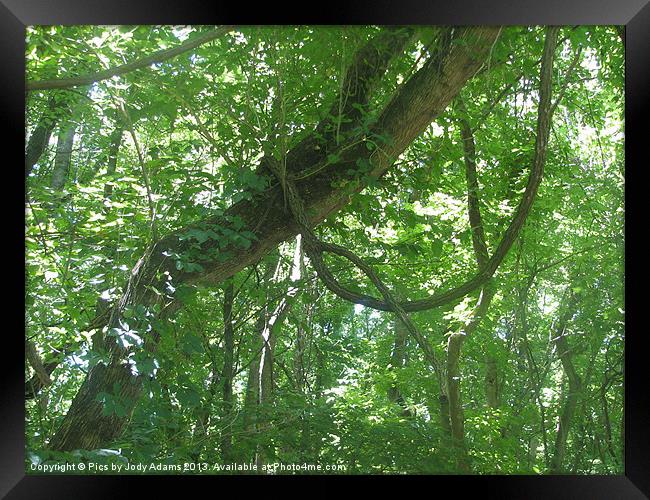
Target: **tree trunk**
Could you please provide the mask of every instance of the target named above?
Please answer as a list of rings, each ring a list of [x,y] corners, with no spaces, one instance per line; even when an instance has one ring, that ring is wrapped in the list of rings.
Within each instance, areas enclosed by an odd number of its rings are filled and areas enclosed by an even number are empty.
[[[394,345],[391,357],[391,371],[399,371],[405,364],[406,347],[408,336],[408,330],[402,321],[396,317],[394,321]],[[402,407],[402,416],[407,417],[413,416],[412,412],[406,407],[406,403],[396,382],[388,390],[388,397],[389,401]]]
[[[579,387],[569,383],[568,393],[561,395],[565,401],[561,413],[559,420],[555,443],[555,450],[551,462],[550,474],[560,474],[563,469],[563,463],[566,452],[566,447],[567,437],[572,424],[572,420],[574,415],[579,395]]]
[[[148,312],[152,312],[154,306],[160,306],[161,310],[156,319],[155,325],[163,325],[165,320],[178,309],[180,302],[161,295],[159,289],[164,290],[163,284],[156,277],[155,268],[150,265],[153,247],[149,247],[144,257],[140,259],[133,270],[123,296],[110,312],[106,332],[102,337],[101,344],[107,355],[108,361],[99,363],[91,367],[60,426],[49,443],[51,449],[63,451],[78,449],[95,449],[107,444],[122,434],[128,423],[133,410],[141,394],[143,381],[141,375],[132,370],[127,357],[129,350],[121,343],[126,327],[132,324],[136,329],[145,328],[151,324],[127,319],[124,315],[124,311],[138,305],[143,306]],[[123,410],[118,413],[105,414],[104,405],[101,400],[102,393],[111,395],[118,400]],[[144,338],[144,348],[153,353],[160,334],[152,324],[152,330]]]
[[[136,400],[140,397],[142,390],[142,379],[138,376],[134,376],[129,365],[116,360],[107,365],[98,364],[90,370],[85,382],[75,398],[63,422],[49,443],[49,447],[54,450],[65,451],[80,449],[92,450],[109,443],[122,434],[128,423]],[[104,405],[96,398],[102,393],[109,394],[116,398],[125,409],[124,413],[112,413],[108,415],[104,413]]]
[[[57,191],[61,191],[64,187],[69,175],[76,125],[72,123],[67,123],[61,125],[57,140],[57,146],[53,170],[50,185],[53,190]]]
[[[451,428],[452,444],[457,467],[460,472],[465,473],[470,472],[470,465],[464,438],[464,418],[460,393],[460,377],[459,360],[461,347],[465,336],[465,332],[453,333],[449,336],[447,350],[447,361],[446,366],[449,409],[449,419]]]
[[[265,322],[265,318],[261,312],[256,327],[255,341],[253,345],[254,352],[256,353],[248,368],[247,380],[243,411],[243,434],[240,441],[237,446],[237,453],[240,461],[248,462],[255,457],[257,446],[257,428],[258,412],[259,390],[259,373],[262,348],[262,337],[261,333],[264,328]]]
[[[459,361],[462,345],[467,336],[474,332],[482,320],[496,291],[491,278],[483,288],[477,305],[468,324],[459,332],[450,334],[448,341],[446,368],[450,418],[453,444],[457,455],[457,466],[461,472],[468,472],[470,468],[464,436],[464,420],[460,389],[460,375]],[[557,41],[558,27],[548,27],[546,36],[540,76],[537,130],[533,163],[533,171],[538,173],[529,177],[529,183],[520,204],[520,209],[527,204],[529,210],[538,189],[528,189],[536,183],[540,184],[549,136],[552,105],[551,98],[553,61]],[[466,121],[461,121],[468,186],[468,206],[475,256],[480,270],[488,268],[490,264],[480,215],[476,174],[476,162],[473,137]],[[514,226],[511,224],[497,250],[497,255]],[[522,224],[527,216],[527,210],[525,214],[519,213],[514,217],[520,219]]]
[[[51,134],[56,124],[57,119],[55,115],[58,106],[56,100],[53,96],[48,99],[47,107],[30,137],[27,144],[25,154],[25,176],[27,180],[32,171],[34,166],[38,162],[48,145]]]
[[[233,389],[232,387],[233,379],[234,347],[234,337],[232,311],[234,296],[234,286],[232,281],[227,284],[224,294],[223,310],[224,330],[224,356],[223,367],[221,375],[222,384],[223,414],[222,420],[229,424],[224,433],[224,426],[222,426],[221,447],[222,461],[226,463],[230,462],[232,457],[232,433],[231,429]]]
[[[576,301],[576,297],[573,293],[568,302],[567,310],[562,316],[559,321],[554,340],[558,357],[560,359],[565,375],[568,380],[568,390],[563,396],[564,402],[559,419],[556,437],[554,454],[551,461],[550,474],[560,474],[563,469],[563,463],[566,452],[566,446],[568,434],[571,427],[573,418],[582,388],[581,380],[577,373],[573,364],[573,355],[566,338],[567,331],[566,330],[567,323],[574,312],[573,309]]]
[[[575,420],[581,423],[581,431],[579,437],[577,437],[575,449],[579,451],[583,449],[586,432],[585,426],[581,422],[588,411],[588,398],[583,396],[576,411]],[[590,386],[596,359],[600,347],[594,343],[592,346],[592,350],[585,374],[581,385],[584,391]],[[575,475],[582,465],[582,453],[576,453],[576,454],[571,473]]]
[[[439,396],[439,422],[443,432],[443,437],[451,437],[450,411],[449,408],[449,400],[447,395],[442,392]]]
[[[528,458],[528,468],[532,470],[536,463],[537,459],[537,449],[539,441],[538,436],[534,434],[529,438],[527,460]]]
[[[123,130],[119,125],[111,135],[111,140],[107,155],[107,166],[106,175],[108,179],[104,187],[104,199],[110,199],[113,191],[113,181],[109,178],[115,174],[119,149],[121,145],[123,136]]]

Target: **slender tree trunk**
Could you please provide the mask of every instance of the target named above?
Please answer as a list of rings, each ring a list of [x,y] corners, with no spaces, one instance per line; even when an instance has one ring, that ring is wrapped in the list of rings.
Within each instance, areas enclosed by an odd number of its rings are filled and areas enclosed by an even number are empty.
[[[193,449],[189,454],[195,462],[201,461],[206,444],[211,418],[211,413],[212,404],[215,398],[216,389],[219,382],[219,378],[217,373],[215,364],[213,359],[212,366],[212,372],[209,383],[208,392],[209,395],[203,406],[198,406],[194,408],[193,415],[195,422],[191,440]]]
[[[621,417],[620,426],[620,432],[621,454],[621,470],[625,470],[626,457],[625,452],[625,406],[623,405],[622,413]]]
[[[308,346],[310,342],[309,334],[311,333],[309,325],[313,308],[308,305],[306,308],[306,318],[308,327],[306,329],[301,322],[297,325],[296,343],[295,343],[293,361],[293,370],[296,390],[303,396],[305,408],[301,413],[300,418],[300,430],[299,451],[303,461],[308,461],[307,457],[311,446],[310,425],[309,420],[305,414],[308,413],[307,386],[307,364],[306,357]]]
[[[123,129],[118,125],[111,135],[111,140],[107,155],[107,165],[106,176],[109,178],[105,184],[104,189],[104,198],[109,200],[112,196],[113,190],[113,183],[110,177],[113,176],[116,170],[118,154],[122,142],[123,134]]]
[[[245,460],[253,460],[256,464],[259,447],[258,442],[262,434],[260,428],[262,421],[260,409],[260,402],[262,398],[262,386],[261,379],[268,338],[265,338],[265,333],[268,329],[270,305],[266,304],[260,308],[255,328],[255,340],[253,344],[254,357],[249,366],[243,413],[244,436],[242,440],[243,448],[240,452],[245,456]],[[266,266],[261,281],[261,285],[269,282],[276,272],[279,261],[279,255],[277,255]]]
[[[559,419],[554,452],[551,462],[550,473],[557,474],[563,472],[563,463],[566,451],[567,438],[570,430],[582,387],[582,382],[575,369],[573,362],[573,355],[566,337],[567,333],[566,329],[568,321],[574,312],[573,309],[576,299],[573,293],[569,300],[567,309],[560,319],[555,333],[555,337],[554,341],[557,353],[562,365],[565,375],[568,380],[568,391],[561,396],[564,401]]]
[[[589,411],[587,397],[582,397],[579,404],[575,417],[576,421],[581,422],[580,429],[581,431],[579,435],[576,439],[577,443],[575,447],[576,450],[582,450],[587,432],[585,426],[582,424],[584,415]],[[584,391],[590,386],[597,355],[598,355],[599,347],[594,343],[582,385]],[[576,454],[571,473],[576,474],[582,465],[583,454],[579,452]]]
[[[230,462],[232,457],[232,434],[231,429],[233,389],[234,338],[232,311],[234,296],[234,286],[231,280],[226,287],[224,294],[223,310],[224,330],[224,357],[222,373],[221,372],[223,407],[222,420],[229,424],[224,434],[222,425],[221,448],[222,461],[226,463]]]
[[[258,445],[255,457],[255,462],[259,471],[261,471],[263,466],[267,463],[273,452],[268,433],[269,425],[269,417],[273,403],[274,391],[274,357],[276,341],[276,329],[269,319],[266,323],[265,327],[262,333],[262,353],[260,359],[260,365],[256,382],[258,385],[258,430],[262,443]]]
[[[261,311],[257,321],[255,340],[253,347],[255,355],[249,366],[248,371],[243,413],[243,435],[237,447],[240,460],[247,461],[254,460],[257,448],[258,433],[257,428],[259,393],[259,374],[262,346],[262,334],[265,324],[265,315]]]
[[[197,442],[194,459],[199,462],[204,446],[203,441],[205,441],[212,418],[213,401],[220,386],[222,395],[221,430],[220,446],[222,463],[227,463],[231,462],[232,434],[231,410],[232,404],[232,389],[234,342],[233,322],[232,317],[233,295],[234,287],[233,282],[229,281],[224,290],[223,311],[224,334],[223,357],[223,364],[221,370],[217,370],[216,359],[211,351],[212,363],[212,372],[209,390],[210,397],[204,408],[197,408],[196,430],[193,436],[193,441]]]
[[[536,463],[537,459],[537,449],[539,442],[539,440],[536,434],[534,434],[529,438],[527,460],[528,458],[528,468],[532,470]]]
[[[313,338],[314,334],[313,317],[318,297],[315,285],[310,287],[305,291],[307,298],[304,314],[305,321],[300,321],[297,326],[297,331],[293,362],[293,369],[296,388],[303,397],[305,407],[300,416],[300,433],[299,450],[302,461],[306,463],[314,460],[310,411],[313,407],[309,392],[316,393],[317,398],[320,390],[321,381],[318,374],[319,366],[319,352]],[[300,277],[305,278],[306,270],[302,248],[302,238],[298,237],[299,245]],[[314,354],[317,359],[315,371],[317,372],[316,377],[315,387],[309,387],[308,377],[314,370],[312,362]]]
[[[281,300],[275,309],[271,309],[271,314],[267,316],[262,334],[263,345],[261,357],[261,365],[259,369],[259,404],[262,420],[258,425],[259,432],[265,433],[269,426],[268,416],[274,401],[274,362],[275,348],[280,329],[296,299],[297,289],[290,287],[286,295]],[[256,455],[256,463],[260,472],[262,467],[274,454],[273,446],[267,439],[268,435],[263,437],[263,445],[259,446]],[[294,255],[294,265],[293,270],[295,279],[299,279],[302,258],[301,239],[297,237]]]
[[[406,349],[408,337],[408,330],[402,321],[397,316],[394,320],[394,344],[391,356],[391,370],[397,372],[405,366],[406,356]],[[413,413],[406,407],[406,403],[401,392],[395,382],[388,390],[388,399],[393,403],[400,405],[402,408],[402,416],[407,417],[412,417]]]
[[[57,146],[53,170],[50,185],[53,190],[57,191],[61,191],[64,187],[69,175],[76,125],[72,123],[67,123],[61,126],[57,139]]]
[[[460,393],[460,380],[461,376],[459,366],[460,350],[465,336],[465,332],[459,333],[452,333],[449,337],[447,349],[447,361],[446,365],[448,396],[449,400],[449,417],[454,455],[456,459],[456,465],[459,471],[465,473],[470,471],[469,459],[464,438],[464,418]]]
[[[25,177],[28,178],[37,162],[38,162],[48,145],[50,137],[57,121],[56,115],[57,105],[56,99],[52,96],[48,100],[47,106],[37,125],[33,131],[27,143],[25,154]]]
[[[499,407],[499,384],[496,360],[492,357],[488,356],[486,359],[486,364],[485,387],[487,403],[490,408],[495,409]]]
[[[438,417],[440,425],[442,430],[442,434],[443,438],[450,437],[452,436],[450,419],[449,400],[447,394],[442,392],[439,396],[439,412]]]
[[[607,384],[602,384],[600,391],[600,398],[602,413],[602,421],[605,432],[605,442],[607,446],[607,449],[611,457],[615,464],[620,464],[620,459],[615,451],[612,436],[612,426],[609,411],[609,404],[607,400]]]
[[[551,462],[550,474],[560,474],[563,469],[563,463],[566,452],[567,437],[570,429],[577,404],[579,387],[569,382],[568,391],[562,395],[564,402],[560,416],[558,426],[555,443],[555,450]]]
[[[463,330],[453,333],[449,336],[447,348],[446,374],[449,403],[449,418],[451,427],[453,444],[458,458],[457,465],[462,472],[468,472],[470,469],[464,435],[464,418],[461,395],[461,375],[459,363],[462,345],[467,337],[475,332],[485,315],[496,290],[491,282],[481,291],[481,295],[470,320]]]

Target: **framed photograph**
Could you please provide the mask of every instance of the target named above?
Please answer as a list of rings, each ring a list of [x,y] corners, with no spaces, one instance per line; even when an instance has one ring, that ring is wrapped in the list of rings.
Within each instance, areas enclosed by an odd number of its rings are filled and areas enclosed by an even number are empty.
[[[648,405],[642,329],[630,327],[629,312],[640,318],[642,294],[627,292],[630,253],[646,245],[629,228],[629,214],[646,214],[626,182],[626,165],[633,165],[633,189],[645,189],[639,175],[648,83],[650,8],[644,0],[609,2],[411,2],[322,6],[320,17],[217,5],[148,3],[3,0],[2,12],[3,112],[10,125],[7,144],[24,158],[26,175],[5,191],[18,226],[16,280],[26,284],[17,306],[8,310],[25,334],[5,362],[0,493],[8,498],[113,498],[141,480],[168,488],[189,477],[259,481],[361,477],[378,482],[403,477],[426,488],[475,486],[486,498],[648,498]]]

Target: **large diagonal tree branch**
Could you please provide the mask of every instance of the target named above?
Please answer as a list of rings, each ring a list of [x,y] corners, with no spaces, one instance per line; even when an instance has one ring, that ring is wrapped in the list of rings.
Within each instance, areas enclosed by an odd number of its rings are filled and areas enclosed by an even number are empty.
[[[119,332],[124,320],[123,311],[134,305],[154,306],[162,304],[165,309],[156,316],[152,331],[145,336],[145,344],[150,351],[156,350],[157,326],[180,305],[176,300],[169,301],[167,294],[170,289],[200,281],[217,282],[223,281],[244,267],[256,262],[278,244],[298,232],[295,224],[291,223],[283,212],[280,186],[275,186],[263,194],[253,193],[252,199],[236,203],[224,215],[203,220],[197,227],[213,226],[237,231],[243,228],[253,230],[257,237],[249,249],[233,244],[221,246],[212,239],[201,246],[202,254],[210,256],[201,262],[203,268],[199,273],[176,268],[177,256],[190,250],[190,243],[183,238],[191,227],[186,227],[151,245],[133,269],[123,295],[113,310],[108,324],[109,332]],[[99,363],[91,368],[61,425],[49,443],[50,448],[61,450],[96,448],[120,435],[128,422],[128,416],[106,415],[97,396],[101,393],[111,393],[122,401],[130,415],[142,391],[144,377],[124,363],[127,353],[113,338],[107,338],[105,344],[110,353],[109,364]],[[349,88],[354,89],[355,95],[345,96],[353,111],[355,102],[362,106],[366,105],[373,86],[383,75],[390,60],[402,52],[412,33],[409,29],[382,30],[377,38],[382,49],[374,57],[371,49],[375,40],[371,40],[365,48],[369,57],[355,58],[347,73],[351,79]],[[413,128],[405,115],[401,123],[411,130],[410,142],[450,100],[480,65],[495,38],[497,29],[475,29],[474,43],[454,51],[458,59],[458,66],[448,63],[455,70],[452,77],[445,75],[439,79],[444,83],[442,96],[432,93],[428,121],[420,119]],[[307,192],[313,219],[319,222],[349,201],[350,189],[332,186],[332,176],[346,163],[340,162],[300,183],[303,197]],[[322,159],[322,147],[329,148],[330,143],[316,148],[320,140],[314,139],[302,142],[287,155],[287,171],[296,172],[312,167]],[[380,175],[391,164],[388,158],[378,164],[375,174]],[[405,137],[401,137],[397,155],[408,145]],[[366,157],[370,154],[364,144],[362,150]],[[357,170],[356,161],[348,160]],[[453,92],[446,87],[453,84]]]
[[[29,91],[36,90],[59,89],[91,84],[103,80],[128,73],[138,69],[147,67],[153,64],[159,63],[177,56],[215,39],[232,30],[232,26],[223,26],[197,36],[186,41],[175,47],[158,51],[150,55],[125,64],[94,73],[75,77],[33,81],[28,81],[25,88]]]
[[[346,94],[335,99],[346,103],[340,108],[335,102],[330,113],[316,128],[319,136],[332,141],[332,116],[335,110],[341,113],[341,118],[359,119],[358,111],[360,106],[366,106],[372,90],[385,71],[391,59],[401,52],[413,33],[413,28],[387,28],[356,53],[344,76],[344,87]],[[314,149],[314,145],[323,140],[316,142],[312,135],[298,144],[290,153],[292,167],[301,165],[299,159],[307,157],[311,151],[312,161],[320,161],[325,152]],[[107,312],[102,308],[89,326],[89,330],[98,330],[110,323]],[[26,390],[26,398],[32,398],[43,388],[38,377],[33,377]],[[143,258],[134,269],[132,282],[141,284],[140,277],[146,269],[145,263],[151,264],[150,260]],[[133,291],[139,289],[144,290],[144,287],[128,286],[128,292],[122,299],[123,306],[130,301],[148,302],[148,297],[135,298],[131,295]],[[62,357],[58,356],[44,363],[50,374],[59,364]],[[177,236],[189,228],[185,228],[159,243],[158,248],[165,247],[164,241],[177,241]],[[68,354],[80,348],[81,344],[74,342],[64,349]],[[168,308],[167,313],[179,305],[173,302]],[[113,314],[113,324],[119,320],[119,315]],[[262,158],[260,170],[263,171],[266,160]],[[104,343],[99,341],[98,337],[94,336],[98,345]],[[341,127],[339,134],[347,129]],[[176,269],[172,268],[173,273],[177,273]],[[227,223],[224,219],[223,224]]]
[[[388,137],[388,143],[372,151],[368,151],[368,141],[361,141],[356,145],[345,150],[339,161],[323,168],[313,175],[296,180],[296,187],[302,199],[312,226],[318,224],[347,204],[353,195],[364,188],[358,178],[364,173],[359,165],[364,159],[370,163],[369,177],[379,178],[415,138],[444,110],[466,82],[481,66],[497,36],[499,29],[493,27],[463,28],[456,38],[457,42],[444,54],[431,60],[401,87],[380,115],[370,135]],[[250,228],[259,228],[255,232],[257,239],[248,250],[229,248],[234,257],[224,261],[205,262],[203,273],[175,274],[183,282],[199,282],[218,283],[245,267],[256,262],[271,249],[299,232],[297,225],[284,213],[280,187],[276,186],[262,197],[246,200],[233,205],[224,216],[207,219],[204,223],[229,226],[228,217],[238,216]],[[321,162],[325,154],[315,138],[311,136],[288,153],[287,172],[311,171],[313,166]],[[178,236],[189,229],[185,228],[160,241],[158,252],[178,246]],[[171,262],[162,266],[173,267]],[[206,242],[206,250],[212,243]]]
[[[481,67],[500,29],[491,27],[462,29],[456,39],[461,43],[454,43],[445,55],[432,59],[398,91],[379,117],[373,129],[373,135],[389,137],[388,143],[380,149],[369,151],[367,142],[352,138],[360,143],[347,149],[338,161],[305,178],[296,181],[296,187],[306,206],[306,210],[312,226],[317,224],[349,203],[352,195],[364,188],[357,179],[364,173],[359,165],[365,159],[371,166],[369,175],[376,178],[382,175],[405,149],[451,101],[464,84]],[[221,216],[209,217],[197,224],[180,229],[159,240],[152,248],[148,259],[142,259],[134,269],[132,280],[165,286],[167,281],[172,281],[174,285],[202,283],[216,284],[257,261],[278,245],[299,232],[297,225],[285,214],[281,187],[277,184],[261,195],[253,192],[250,200],[243,200],[233,205]],[[189,251],[191,243],[182,238],[192,229],[216,227],[238,230],[232,220],[237,220],[239,228],[252,230],[256,237],[249,248],[243,248],[234,244],[224,245],[215,240],[209,240],[200,245],[201,254],[213,253],[217,257],[200,261],[203,270],[191,272],[176,269],[176,260],[172,257]],[[287,172],[311,171],[313,166],[321,163],[330,144],[321,145],[315,134],[302,141],[287,154]],[[368,87],[382,76],[387,62],[384,57],[383,63],[358,66],[356,61],[347,73],[354,73],[365,80]],[[391,35],[402,42],[390,45],[393,58],[401,50],[408,37],[400,30]],[[356,100],[348,98],[348,108],[354,109]],[[262,159],[260,171],[268,170],[263,166],[271,159]],[[380,300],[370,304],[386,309]],[[418,310],[418,303],[414,309],[409,303],[407,309]],[[327,129],[326,125],[320,124],[317,128]]]

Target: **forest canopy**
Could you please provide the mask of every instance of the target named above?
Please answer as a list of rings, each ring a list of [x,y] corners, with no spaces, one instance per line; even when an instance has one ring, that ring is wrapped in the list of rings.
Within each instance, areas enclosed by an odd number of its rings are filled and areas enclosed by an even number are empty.
[[[624,446],[623,403],[624,330],[624,37],[620,26],[35,26],[27,28],[25,176],[26,312],[26,471],[56,471],[63,463],[86,464],[86,472],[182,473],[469,474],[623,474]]]

